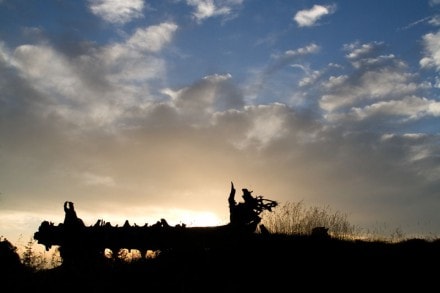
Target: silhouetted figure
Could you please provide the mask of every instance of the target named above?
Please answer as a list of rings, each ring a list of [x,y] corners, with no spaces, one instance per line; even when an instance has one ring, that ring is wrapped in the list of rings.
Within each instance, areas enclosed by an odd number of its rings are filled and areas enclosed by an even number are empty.
[[[59,250],[61,256],[63,260],[63,265],[67,267],[72,267],[80,263],[86,263],[88,248],[87,246],[89,245],[88,241],[84,239],[85,226],[82,220],[78,218],[75,210],[73,202],[67,201],[64,203],[64,207],[65,215],[64,222],[62,226],[62,237]]]
[[[230,221],[231,225],[235,226],[244,227],[248,226],[256,228],[261,219],[259,216],[258,203],[257,199],[252,196],[252,192],[247,189],[242,189],[244,202],[237,203],[235,200],[235,193],[236,191],[232,182],[231,183],[231,191],[228,200],[230,212]]]
[[[228,200],[230,212],[230,224],[234,227],[249,228],[248,231],[255,231],[258,225],[261,221],[259,214],[265,210],[271,211],[274,206],[275,208],[278,204],[276,201],[264,199],[262,196],[253,197],[252,192],[245,188],[242,189],[243,194],[242,195],[244,202],[237,203],[235,200],[235,196],[236,190],[235,190],[233,182],[231,182],[231,189],[230,194]]]
[[[76,212],[74,208],[74,203],[72,202],[66,201],[64,204],[65,217],[64,220],[64,225],[66,225],[66,227],[83,227],[84,225],[83,221],[79,218],[77,216]]]

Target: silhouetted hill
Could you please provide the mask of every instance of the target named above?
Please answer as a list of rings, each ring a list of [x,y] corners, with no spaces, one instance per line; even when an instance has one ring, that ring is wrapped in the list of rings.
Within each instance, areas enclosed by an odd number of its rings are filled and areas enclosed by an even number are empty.
[[[437,265],[440,259],[440,241],[430,241],[415,239],[394,243],[375,241],[354,241],[305,236],[269,235],[256,234],[227,245],[194,249],[176,250],[172,249],[162,252],[157,258],[140,260],[129,263],[105,259],[72,266],[63,265],[57,268],[30,273],[24,269],[7,274],[3,273],[2,287],[6,286],[10,288],[7,292],[194,292],[289,292],[331,290],[354,292],[369,290],[381,291],[385,289],[398,290],[417,288],[417,293],[429,288],[437,289]]]

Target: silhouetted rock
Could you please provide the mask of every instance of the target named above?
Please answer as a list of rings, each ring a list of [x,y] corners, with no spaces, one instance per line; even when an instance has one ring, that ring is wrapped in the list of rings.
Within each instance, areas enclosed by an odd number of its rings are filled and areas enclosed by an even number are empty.
[[[329,233],[328,232],[329,228],[323,227],[315,227],[312,229],[311,236],[317,239],[329,239],[330,237]]]

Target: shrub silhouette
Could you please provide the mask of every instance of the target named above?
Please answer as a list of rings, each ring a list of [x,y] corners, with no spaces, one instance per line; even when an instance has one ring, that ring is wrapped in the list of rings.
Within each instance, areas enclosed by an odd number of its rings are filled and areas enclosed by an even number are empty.
[[[23,266],[20,260],[20,256],[17,252],[17,248],[10,242],[5,238],[1,237],[0,238],[0,267],[2,272],[13,271],[18,271],[23,269]]]

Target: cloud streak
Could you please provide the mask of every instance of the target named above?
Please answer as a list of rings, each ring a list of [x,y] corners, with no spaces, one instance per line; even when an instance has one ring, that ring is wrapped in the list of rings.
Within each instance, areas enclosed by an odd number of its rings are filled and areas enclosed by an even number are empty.
[[[186,4],[194,8],[193,16],[196,22],[200,23],[209,18],[219,16],[230,17],[233,13],[235,9],[241,6],[244,0],[186,0]]]

